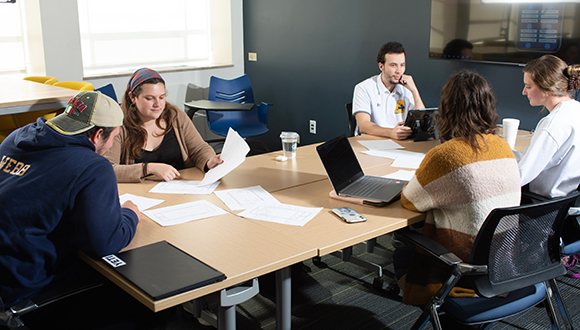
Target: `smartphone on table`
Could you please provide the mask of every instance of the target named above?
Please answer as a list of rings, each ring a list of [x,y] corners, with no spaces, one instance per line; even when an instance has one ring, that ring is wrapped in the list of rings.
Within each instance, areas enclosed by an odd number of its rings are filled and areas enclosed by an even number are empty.
[[[332,209],[332,212],[348,223],[353,223],[366,221],[367,219],[359,213],[348,207],[343,207],[339,208],[336,208]]]

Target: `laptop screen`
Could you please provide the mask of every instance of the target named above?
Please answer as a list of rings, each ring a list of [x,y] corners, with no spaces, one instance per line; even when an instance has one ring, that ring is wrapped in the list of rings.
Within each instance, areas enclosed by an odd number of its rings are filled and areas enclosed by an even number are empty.
[[[348,140],[345,135],[342,135],[316,147],[319,156],[330,180],[334,188],[338,193],[343,188],[364,175],[357,158]]]

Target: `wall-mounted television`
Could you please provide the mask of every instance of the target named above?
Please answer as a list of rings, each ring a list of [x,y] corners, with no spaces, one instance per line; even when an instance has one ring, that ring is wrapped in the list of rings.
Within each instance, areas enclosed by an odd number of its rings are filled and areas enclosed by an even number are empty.
[[[580,42],[580,1],[554,2],[532,2],[492,0],[431,0],[431,23],[429,55],[431,59],[464,60],[523,65],[532,59],[547,54],[555,54],[570,64],[579,62]]]

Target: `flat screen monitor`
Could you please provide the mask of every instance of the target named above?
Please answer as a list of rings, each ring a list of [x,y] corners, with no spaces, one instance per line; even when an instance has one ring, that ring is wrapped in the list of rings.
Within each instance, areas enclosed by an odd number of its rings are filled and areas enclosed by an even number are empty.
[[[556,55],[570,64],[578,63],[580,44],[580,1],[523,3],[515,1],[489,0],[432,0],[431,5],[430,47],[429,56],[433,59],[477,61],[523,65],[532,59],[547,54]]]

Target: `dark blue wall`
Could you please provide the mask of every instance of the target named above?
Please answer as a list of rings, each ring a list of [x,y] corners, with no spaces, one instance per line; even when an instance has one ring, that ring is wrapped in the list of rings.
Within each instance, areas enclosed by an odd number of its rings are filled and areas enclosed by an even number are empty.
[[[509,65],[468,62],[455,62],[428,58],[430,30],[430,0],[244,0],[244,44],[246,57],[245,68],[251,79],[257,102],[266,101],[274,104],[269,113],[270,132],[261,138],[274,150],[281,149],[279,137],[280,131],[297,131],[301,136],[301,144],[321,142],[347,132],[347,122],[344,104],[352,101],[353,87],[359,82],[379,72],[376,61],[376,55],[381,45],[389,41],[400,41],[406,49],[407,73],[413,76],[426,106],[438,106],[440,89],[452,73],[462,68],[474,69],[484,75],[492,84],[498,100],[498,111],[501,117],[515,117],[521,120],[520,128],[533,129],[540,117],[541,108],[530,108],[526,97],[520,95],[523,87],[521,67]],[[317,120],[317,135],[308,133],[309,119]],[[247,52],[257,52],[258,62],[247,61]]]

